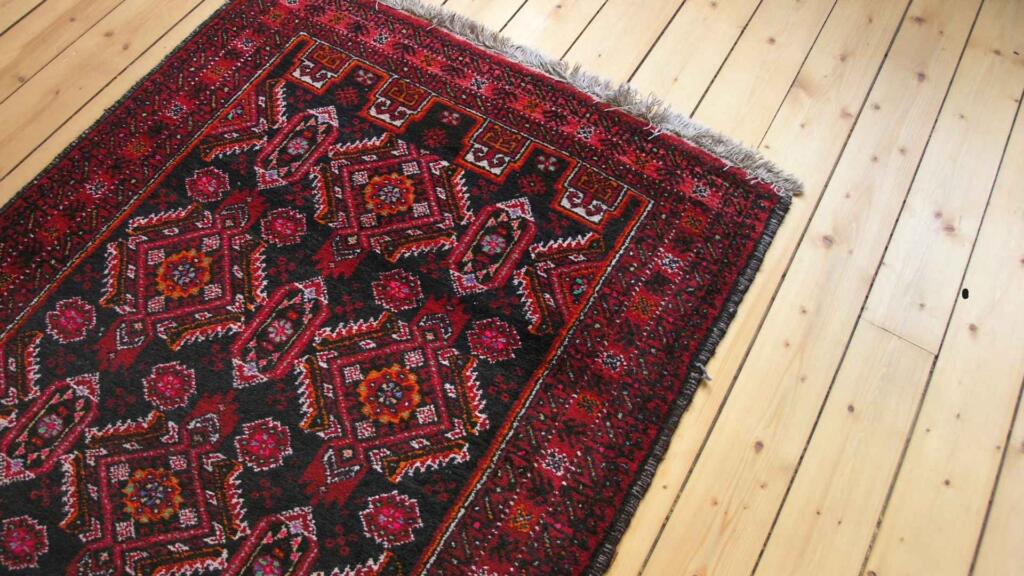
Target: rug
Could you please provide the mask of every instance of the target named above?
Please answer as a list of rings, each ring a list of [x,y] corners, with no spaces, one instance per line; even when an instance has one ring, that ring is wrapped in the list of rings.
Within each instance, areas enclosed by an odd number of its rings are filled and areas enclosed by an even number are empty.
[[[0,567],[17,574],[144,575],[596,574],[605,571],[675,427],[799,185],[756,155],[637,95],[535,54],[447,12],[406,0],[233,0],[220,10],[0,211]]]

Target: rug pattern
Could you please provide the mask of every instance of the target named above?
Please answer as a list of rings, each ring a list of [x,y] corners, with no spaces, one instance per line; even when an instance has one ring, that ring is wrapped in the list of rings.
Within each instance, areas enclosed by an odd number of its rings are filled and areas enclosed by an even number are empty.
[[[670,423],[691,395],[695,360],[728,308],[787,201],[768,185],[676,138],[653,133],[641,122],[549,78],[529,71],[371,0],[238,0],[229,4],[0,213],[0,567],[24,573],[329,575],[578,573],[602,567],[601,548],[611,546]]]

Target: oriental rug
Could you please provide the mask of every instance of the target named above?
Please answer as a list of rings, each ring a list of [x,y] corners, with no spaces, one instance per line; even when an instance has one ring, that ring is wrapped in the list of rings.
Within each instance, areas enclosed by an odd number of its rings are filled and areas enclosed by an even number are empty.
[[[457,16],[407,0],[232,0],[0,211],[0,572],[17,574],[146,575],[594,574],[604,571],[709,360],[799,185],[760,158],[649,101],[510,43]]]

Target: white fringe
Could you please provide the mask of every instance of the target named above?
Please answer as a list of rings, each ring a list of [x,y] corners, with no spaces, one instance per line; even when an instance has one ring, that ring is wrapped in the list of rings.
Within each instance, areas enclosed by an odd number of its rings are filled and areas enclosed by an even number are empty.
[[[448,10],[416,0],[377,0],[377,4],[385,4],[431,22],[431,28],[439,27],[482,47],[558,80],[569,84],[602,102],[611,105],[606,109],[623,111],[647,122],[654,138],[664,133],[671,133],[707,151],[728,164],[742,168],[753,178],[770,184],[779,194],[788,197],[801,195],[803,186],[796,178],[777,167],[759,153],[684,116],[671,110],[665,103],[653,95],[643,96],[626,83],[616,85],[583,71],[579,65],[570,65],[563,61],[548,57],[530,48],[524,47],[472,20]]]

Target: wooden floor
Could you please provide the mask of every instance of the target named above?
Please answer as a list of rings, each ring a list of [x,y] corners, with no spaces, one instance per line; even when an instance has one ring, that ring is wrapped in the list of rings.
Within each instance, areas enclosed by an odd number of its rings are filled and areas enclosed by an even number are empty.
[[[796,200],[742,308],[709,368],[713,381],[699,392],[621,546],[612,575],[1024,575],[1024,417],[1020,404],[1024,367],[1024,120],[1018,117],[1024,81],[1024,0],[448,0],[445,5],[527,44],[667,100],[674,108],[756,148],[803,180],[807,192]],[[224,0],[0,0],[0,201],[11,197]]]

